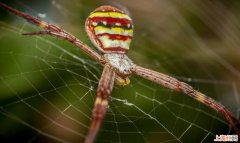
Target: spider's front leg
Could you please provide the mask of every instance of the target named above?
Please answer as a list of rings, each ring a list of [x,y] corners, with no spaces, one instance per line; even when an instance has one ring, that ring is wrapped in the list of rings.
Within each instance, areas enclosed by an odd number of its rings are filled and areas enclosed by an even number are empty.
[[[17,10],[1,2],[0,3],[0,7],[1,7],[21,17],[25,19],[29,22],[45,30],[44,31],[27,33],[23,33],[23,35],[48,35],[62,38],[70,42],[81,49],[83,51],[91,57],[99,62],[104,64],[106,63],[103,57],[97,52],[93,50],[88,46],[74,36],[65,31],[59,27],[55,25],[51,24],[49,24],[46,22],[40,20],[30,15]]]
[[[98,132],[105,115],[107,108],[109,100],[108,100],[112,90],[114,82],[115,77],[115,73],[114,68],[109,65],[110,64],[105,64],[101,78],[99,82],[98,88],[97,91],[97,97],[95,102],[95,106],[93,110],[93,115],[91,124],[89,129],[88,134],[86,138],[85,143],[92,143],[94,140]]]
[[[223,115],[227,121],[235,131],[238,135],[240,138],[240,131],[238,127],[236,126],[240,126],[240,120],[235,117],[228,109],[213,99],[194,89],[189,85],[174,78],[164,74],[148,69],[139,66],[135,66],[132,68],[132,72],[135,74],[140,76],[157,83],[164,86],[165,87],[178,91],[182,91],[191,97],[200,102],[210,107]],[[236,125],[234,123],[235,121],[237,125]]]
[[[27,20],[27,21],[36,25],[47,30],[58,32],[62,30],[57,26],[53,25],[51,25],[49,24],[36,18],[31,16],[31,15],[24,13],[9,6],[1,2],[0,1],[0,6],[9,11]]]

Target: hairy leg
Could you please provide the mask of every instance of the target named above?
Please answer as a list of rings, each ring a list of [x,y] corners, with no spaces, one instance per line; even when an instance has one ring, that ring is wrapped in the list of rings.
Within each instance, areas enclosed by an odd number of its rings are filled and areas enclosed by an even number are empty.
[[[115,77],[115,73],[113,69],[110,65],[106,64],[104,67],[104,69],[100,80],[99,83],[97,91],[97,97],[95,102],[95,106],[93,112],[93,116],[89,131],[85,141],[85,143],[92,143],[94,140],[98,132],[105,115],[107,109],[109,96],[112,90],[114,82]]]
[[[55,25],[49,24],[46,22],[40,20],[30,15],[17,10],[1,2],[0,3],[0,7],[1,7],[21,17],[25,19],[29,22],[45,30],[46,31],[35,32],[23,34],[26,35],[53,35],[59,37],[61,37],[78,47],[91,57],[96,60],[104,64],[105,62],[104,58],[99,54],[88,46],[82,42],[74,36]]]
[[[133,73],[140,76],[157,83],[164,86],[165,87],[172,89],[176,91],[182,91],[191,97],[200,102],[210,107],[218,112],[220,112],[225,118],[231,126],[236,132],[239,136],[240,138],[240,132],[239,130],[234,123],[235,121],[236,123],[236,124],[240,125],[240,120],[235,117],[228,109],[213,99],[194,89],[189,85],[174,78],[164,74],[148,69],[139,66],[135,66],[132,70]]]

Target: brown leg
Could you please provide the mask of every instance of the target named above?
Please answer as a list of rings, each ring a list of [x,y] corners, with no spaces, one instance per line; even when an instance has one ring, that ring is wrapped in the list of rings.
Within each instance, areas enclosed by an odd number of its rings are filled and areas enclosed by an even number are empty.
[[[1,7],[21,17],[25,19],[29,22],[33,24],[38,26],[47,31],[34,32],[30,33],[26,33],[23,35],[48,35],[60,37],[70,42],[81,49],[83,51],[94,59],[104,64],[105,62],[104,58],[98,53],[90,48],[90,47],[86,45],[78,39],[69,33],[65,31],[59,27],[55,25],[49,24],[46,22],[40,20],[30,15],[17,10],[5,4],[0,2],[0,7]]]
[[[135,66],[132,70],[133,73],[140,76],[157,83],[165,87],[172,89],[176,91],[182,91],[191,97],[200,102],[210,107],[218,112],[222,114],[231,126],[236,132],[239,136],[240,138],[240,132],[236,125],[234,123],[236,120],[236,124],[240,125],[240,120],[235,117],[228,109],[213,99],[194,89],[189,85],[174,78],[164,74],[148,69],[139,66]]]
[[[96,137],[105,115],[107,109],[109,96],[112,90],[114,82],[115,77],[115,73],[112,67],[107,64],[104,67],[104,69],[100,80],[99,83],[97,91],[97,97],[95,102],[95,106],[93,110],[93,116],[92,120],[87,137],[86,138],[85,143],[92,143]]]

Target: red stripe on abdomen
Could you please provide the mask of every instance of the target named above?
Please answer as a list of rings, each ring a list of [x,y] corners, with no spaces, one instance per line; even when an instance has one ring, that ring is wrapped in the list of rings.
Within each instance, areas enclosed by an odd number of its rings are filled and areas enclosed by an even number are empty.
[[[103,33],[101,34],[96,35],[99,36],[107,36],[110,38],[108,39],[115,40],[120,40],[125,41],[129,39],[132,39],[132,36],[127,36],[116,34]]]
[[[127,27],[128,24],[132,24],[133,23],[129,20],[124,18],[119,18],[105,17],[94,17],[89,19],[93,22],[98,22],[96,23],[106,21],[108,25],[115,26],[116,23],[120,23],[122,28],[123,25],[123,27]]]

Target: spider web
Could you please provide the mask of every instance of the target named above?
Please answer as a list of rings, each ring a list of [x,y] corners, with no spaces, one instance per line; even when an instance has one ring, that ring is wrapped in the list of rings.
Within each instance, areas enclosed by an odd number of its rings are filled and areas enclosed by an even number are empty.
[[[89,127],[99,79],[103,68],[100,64],[92,60],[78,49],[65,41],[47,36],[37,37],[25,37],[19,33],[40,30],[16,16],[10,15],[11,19],[1,17],[0,24],[0,45],[0,62],[1,66],[0,75],[0,132],[1,142],[10,142],[14,140],[21,142],[83,142],[86,136]],[[218,101],[230,109],[236,116],[239,111],[240,100],[238,95],[240,73],[237,67],[238,63],[239,43],[238,36],[239,20],[235,17],[239,16],[238,3],[230,2],[226,4],[220,2],[198,1],[193,2],[186,0],[183,4],[176,1],[162,1],[152,0],[147,2],[123,1],[114,5],[123,5],[129,8],[135,23],[135,38],[131,46],[132,48],[128,55],[135,63],[170,75],[190,84],[196,89]],[[193,142],[212,142],[216,135],[223,134],[235,134],[222,116],[213,110],[185,95],[162,87],[150,81],[131,75],[131,84],[125,87],[115,86],[110,98],[109,108],[98,136],[95,142],[145,142],[149,143],[156,142]],[[34,3],[29,4],[20,2],[11,5],[32,15],[40,17],[44,20],[59,25],[92,47],[84,32],[84,21],[88,14],[96,7],[102,4],[113,4],[112,2],[104,1],[92,3],[86,1],[60,2],[54,0],[40,4]]]

